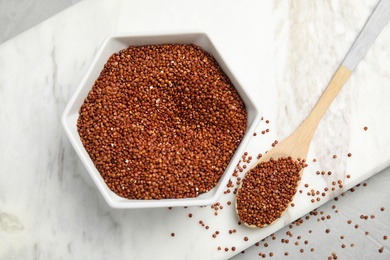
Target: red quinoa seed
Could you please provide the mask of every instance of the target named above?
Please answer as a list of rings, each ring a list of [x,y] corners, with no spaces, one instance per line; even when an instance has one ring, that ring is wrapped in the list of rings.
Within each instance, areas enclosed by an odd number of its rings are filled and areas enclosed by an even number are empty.
[[[77,129],[82,143],[108,187],[119,196],[130,199],[141,199],[145,200],[158,199],[195,197],[214,188],[218,182],[245,133],[247,118],[247,113],[244,104],[228,78],[223,72],[213,57],[196,45],[164,44],[163,45],[133,46],[111,55],[80,108],[77,124]],[[221,158],[216,161],[209,158]]]
[[[296,192],[296,188],[300,177],[299,172],[304,167],[304,163],[295,161],[290,157],[287,158],[271,159],[268,161],[259,163],[255,168],[248,172],[236,197],[237,203],[237,211],[240,219],[249,225],[253,225],[259,227],[263,227],[277,220],[286,209],[291,201]],[[276,198],[274,190],[278,189],[282,192]],[[265,183],[261,187],[257,183]],[[251,208],[251,211],[246,210]]]

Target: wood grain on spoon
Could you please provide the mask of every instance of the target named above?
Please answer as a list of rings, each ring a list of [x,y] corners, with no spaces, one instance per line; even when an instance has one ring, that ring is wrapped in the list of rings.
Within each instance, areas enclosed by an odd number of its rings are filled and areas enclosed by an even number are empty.
[[[340,66],[334,75],[318,102],[305,120],[298,129],[294,131],[291,135],[281,142],[274,148],[268,152],[259,160],[253,165],[248,174],[260,163],[270,161],[272,159],[276,160],[283,158],[291,157],[294,161],[300,158],[307,158],[307,156],[312,138],[317,127],[324,114],[347,81],[355,68],[387,23],[390,18],[390,0],[381,0],[373,12],[351,48]],[[245,182],[245,177],[237,189],[237,194],[235,202],[236,211],[239,217],[239,208],[243,208],[237,204],[239,203],[237,198],[240,194],[242,187]],[[287,211],[288,205],[284,205],[285,209],[281,212],[278,217],[270,223],[262,223],[260,227],[265,227],[274,223]],[[250,227],[255,228],[259,226],[253,224],[247,223],[241,219],[244,224]],[[299,180],[294,193],[289,202],[291,202],[299,185]],[[299,173],[302,178],[303,168]],[[267,209],[262,210],[266,214]],[[257,203],[252,201],[250,203]]]
[[[263,161],[267,161],[272,158],[276,160],[281,157],[287,157],[289,156],[295,160],[299,158],[306,158],[309,150],[310,144],[317,126],[330,105],[341,89],[347,81],[352,73],[353,72],[343,66],[340,66],[333,77],[327,88],[314,108],[304,122],[288,137],[281,142],[274,148],[269,151],[258,160],[252,167],[253,168],[259,163]]]

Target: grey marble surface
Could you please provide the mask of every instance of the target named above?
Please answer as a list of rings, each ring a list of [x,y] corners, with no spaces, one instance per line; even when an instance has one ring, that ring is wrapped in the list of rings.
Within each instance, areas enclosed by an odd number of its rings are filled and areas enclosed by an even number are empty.
[[[75,3],[79,2],[81,0],[0,0],[0,43],[4,42],[13,37],[39,23],[61,11]]]

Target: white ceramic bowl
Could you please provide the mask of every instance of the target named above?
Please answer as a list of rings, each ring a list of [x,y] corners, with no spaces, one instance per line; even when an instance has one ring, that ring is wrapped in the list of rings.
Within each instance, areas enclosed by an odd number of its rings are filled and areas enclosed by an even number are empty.
[[[225,58],[215,45],[207,34],[200,32],[178,32],[176,33],[154,33],[118,34],[110,36],[104,41],[97,52],[88,69],[81,81],[76,91],[67,105],[62,117],[62,124],[69,139],[91,177],[106,201],[112,208],[141,208],[209,205],[217,202],[225,188],[252,135],[260,121],[260,109],[245,87],[240,82],[235,74],[230,67]],[[76,126],[80,108],[84,100],[87,96],[95,81],[98,77],[109,57],[113,54],[132,45],[138,46],[144,45],[167,44],[165,43],[186,44],[196,44],[209,53],[214,57],[233,84],[244,102],[248,113],[248,118],[246,134],[237,149],[224,173],[215,188],[206,193],[202,194],[195,198],[151,200],[132,200],[120,197],[109,189],[87,153],[80,139]]]

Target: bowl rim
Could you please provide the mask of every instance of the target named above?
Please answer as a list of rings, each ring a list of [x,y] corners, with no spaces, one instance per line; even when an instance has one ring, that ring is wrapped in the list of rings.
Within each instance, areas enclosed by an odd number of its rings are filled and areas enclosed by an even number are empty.
[[[105,200],[110,207],[119,209],[134,208],[154,208],[167,207],[190,206],[204,206],[216,203],[220,197],[231,176],[227,171],[231,167],[235,168],[236,164],[231,166],[233,160],[240,156],[239,150],[245,150],[249,143],[251,135],[256,129],[261,120],[261,109],[251,93],[242,82],[221,50],[217,46],[211,37],[206,32],[198,30],[174,30],[176,31],[136,32],[126,32],[114,33],[107,36],[100,45],[78,84],[74,92],[68,102],[61,117],[61,123],[70,142],[85,168]],[[79,144],[80,141],[78,132],[74,134],[68,123],[71,111],[85,86],[87,81],[94,69],[108,43],[112,40],[118,38],[151,37],[159,37],[164,36],[173,37],[180,35],[202,35],[206,37],[216,50],[231,75],[245,94],[251,103],[254,111],[255,117],[249,128],[247,127],[246,132],[237,148],[224,172],[215,187],[206,194],[215,189],[214,194],[208,198],[202,198],[198,197],[192,198],[170,199],[150,200],[130,200],[119,196],[110,190],[97,170],[89,156],[86,159],[83,149],[86,153],[84,146]],[[119,201],[112,198],[113,193],[119,198]],[[100,183],[104,181],[104,186]],[[91,160],[92,164],[87,161]]]

